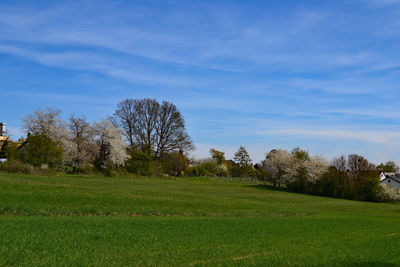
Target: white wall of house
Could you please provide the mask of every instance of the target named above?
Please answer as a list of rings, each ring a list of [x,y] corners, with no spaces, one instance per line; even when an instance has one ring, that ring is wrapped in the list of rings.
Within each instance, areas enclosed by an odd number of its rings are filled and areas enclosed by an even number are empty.
[[[391,185],[389,186],[400,188],[400,182],[397,181],[389,177],[386,178],[382,180],[381,181],[382,184]]]

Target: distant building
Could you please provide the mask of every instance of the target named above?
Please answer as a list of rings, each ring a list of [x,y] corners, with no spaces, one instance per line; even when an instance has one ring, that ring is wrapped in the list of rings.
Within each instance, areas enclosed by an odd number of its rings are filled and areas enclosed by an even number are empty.
[[[381,172],[380,177],[380,183],[383,184],[389,185],[393,187],[400,188],[400,176],[397,174],[393,172]]]
[[[5,136],[7,132],[6,123],[2,123],[1,121],[0,126],[0,163],[4,163],[6,161],[6,157],[4,149],[4,146],[6,142],[8,137],[6,136]]]

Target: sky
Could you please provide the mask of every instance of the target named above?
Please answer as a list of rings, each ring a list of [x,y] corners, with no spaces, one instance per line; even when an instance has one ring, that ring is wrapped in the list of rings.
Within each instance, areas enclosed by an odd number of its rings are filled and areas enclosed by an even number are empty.
[[[60,109],[66,120],[70,114],[83,115],[90,121],[100,120],[113,114],[118,102],[127,98],[151,98],[169,101],[176,105],[185,118],[187,130],[197,149],[191,153],[197,158],[208,157],[210,148],[222,149],[230,159],[241,144],[246,147],[254,163],[264,159],[265,153],[275,148],[290,150],[298,146],[307,150],[313,155],[323,155],[329,160],[342,154],[358,153],[377,164],[390,160],[400,161],[400,0],[310,1],[216,1],[93,1],[33,1],[1,0],[0,5],[0,120],[7,123],[9,131],[15,139],[21,137],[21,119],[37,108],[50,107]]]

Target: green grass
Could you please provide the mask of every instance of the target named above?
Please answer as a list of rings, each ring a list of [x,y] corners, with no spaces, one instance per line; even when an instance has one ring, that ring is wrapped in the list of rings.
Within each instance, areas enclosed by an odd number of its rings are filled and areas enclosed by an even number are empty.
[[[191,266],[214,265],[264,266],[400,266],[400,206],[393,204],[369,203],[311,196],[271,190],[267,187],[253,183],[224,181],[208,178],[179,178],[175,179],[145,178],[115,178],[80,176],[57,176],[51,177],[8,174],[0,173],[0,265],[13,265],[33,266],[44,265],[71,266],[148,265]]]

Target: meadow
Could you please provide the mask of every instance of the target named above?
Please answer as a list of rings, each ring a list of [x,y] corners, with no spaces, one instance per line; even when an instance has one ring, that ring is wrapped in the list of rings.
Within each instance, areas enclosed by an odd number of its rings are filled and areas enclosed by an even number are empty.
[[[145,177],[125,178],[67,175],[40,176],[0,173],[0,265],[37,266],[43,265],[70,266],[150,266],[322,266],[400,266],[400,206],[396,204],[372,203],[313,196],[274,190],[268,186],[256,182],[209,178],[149,178]]]

